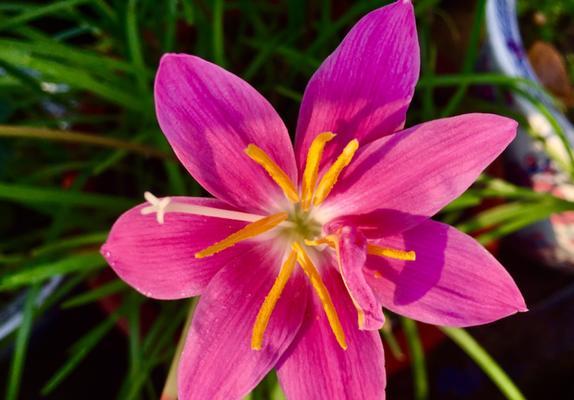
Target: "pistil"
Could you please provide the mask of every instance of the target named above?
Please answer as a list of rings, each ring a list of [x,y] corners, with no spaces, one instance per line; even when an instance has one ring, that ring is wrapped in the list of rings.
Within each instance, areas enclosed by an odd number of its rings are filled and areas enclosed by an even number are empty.
[[[147,215],[155,213],[158,223],[163,224],[166,213],[181,213],[194,215],[228,219],[249,222],[253,222],[259,220],[265,216],[210,207],[190,204],[175,201],[171,197],[158,198],[149,192],[145,192],[144,197],[151,204],[143,208],[140,211],[142,215]],[[284,226],[289,226],[291,225],[286,221],[281,224]]]

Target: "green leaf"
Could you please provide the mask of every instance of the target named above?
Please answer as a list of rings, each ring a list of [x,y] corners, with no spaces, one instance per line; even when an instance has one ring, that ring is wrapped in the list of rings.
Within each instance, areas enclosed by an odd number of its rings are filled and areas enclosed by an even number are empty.
[[[415,400],[423,400],[428,398],[428,381],[424,356],[424,352],[415,321],[407,318],[401,318],[402,326],[407,340],[411,361],[411,366],[413,375],[414,391],[414,396]]]
[[[148,102],[132,94],[129,87],[124,88],[118,87],[117,82],[111,82],[101,77],[95,77],[85,70],[58,62],[38,57],[32,54],[13,49],[1,49],[0,58],[6,62],[33,70],[42,74],[43,78],[52,80],[58,83],[63,83],[68,84],[71,88],[81,89],[94,94],[112,103],[120,105],[132,111],[145,111],[149,110],[149,106]]]
[[[111,137],[90,134],[81,132],[26,126],[18,126],[0,125],[0,137],[35,139],[66,142],[104,147],[130,151],[148,157],[156,157],[162,159],[171,159],[171,156],[154,148],[132,141],[126,141]]]
[[[84,293],[78,295],[62,303],[61,308],[69,308],[76,307],[84,305],[89,304],[102,298],[119,292],[128,289],[128,287],[123,281],[119,280],[114,280],[114,281],[104,284],[96,288]]]
[[[483,371],[509,400],[525,400],[524,396],[510,378],[496,362],[480,345],[473,337],[464,330],[459,328],[441,327],[440,329],[466,353],[470,356]]]
[[[0,291],[11,290],[22,286],[34,284],[50,278],[57,275],[68,274],[74,272],[98,268],[105,266],[106,262],[98,252],[87,253],[74,255],[55,261],[41,264],[30,267],[17,269],[0,276]]]
[[[32,186],[28,186],[13,184],[0,183],[0,199],[15,201],[21,203],[52,203],[71,206],[78,206],[107,209],[119,211],[127,209],[135,205],[135,201],[129,199],[118,197],[80,192],[76,192]]]
[[[139,70],[145,70],[145,63],[143,55],[143,51],[138,28],[138,22],[137,20],[138,16],[136,7],[138,0],[128,0],[126,20],[126,27],[128,47],[131,59],[134,66]],[[138,85],[141,93],[144,96],[149,90],[145,74],[137,74]]]
[[[224,0],[213,0],[213,18],[212,25],[213,33],[212,31],[213,45],[213,55],[215,63],[221,66],[225,66],[224,45],[224,9],[225,5]]]
[[[107,237],[108,231],[96,232],[83,235],[77,235],[73,237],[58,240],[32,250],[32,256],[37,257],[53,253],[58,251],[70,249],[88,245],[98,245],[103,243]]]
[[[53,2],[50,4],[44,6],[31,8],[14,17],[6,19],[3,23],[0,21],[0,31],[28,22],[35,19],[67,9],[89,2],[91,0],[64,0],[66,1]]]
[[[24,366],[24,362],[27,350],[29,337],[31,332],[36,300],[39,292],[39,285],[32,285],[28,290],[24,307],[22,320],[16,338],[15,348],[14,349],[8,382],[6,398],[8,400],[17,400],[21,381],[22,371]]]

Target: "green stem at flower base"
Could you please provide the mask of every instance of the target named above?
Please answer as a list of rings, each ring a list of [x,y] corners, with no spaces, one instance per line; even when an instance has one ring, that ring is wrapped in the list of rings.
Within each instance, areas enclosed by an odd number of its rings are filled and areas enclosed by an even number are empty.
[[[489,354],[480,345],[472,336],[463,329],[446,327],[440,327],[440,329],[464,351],[483,371],[509,400],[525,400],[525,397],[511,379]]]
[[[169,160],[174,158],[170,154],[142,144],[125,141],[114,138],[79,132],[24,126],[16,126],[0,125],[0,137],[7,137],[49,140],[91,145],[110,148],[125,150],[145,156]]]
[[[179,340],[171,363],[166,381],[161,395],[160,400],[178,400],[177,373],[181,355],[186,341],[197,303],[197,298],[192,298],[190,302],[189,312],[185,322],[183,330]]]

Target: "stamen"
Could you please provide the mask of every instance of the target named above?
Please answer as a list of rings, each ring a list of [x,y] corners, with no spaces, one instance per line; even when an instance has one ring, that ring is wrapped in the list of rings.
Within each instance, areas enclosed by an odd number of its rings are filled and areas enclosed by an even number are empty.
[[[367,252],[368,254],[400,260],[409,261],[416,261],[416,252],[411,250],[407,251],[396,249],[383,247],[372,244],[367,244]],[[307,246],[312,246],[327,245],[332,248],[336,250],[336,240],[332,236],[328,235],[329,236],[322,237],[312,240],[306,240],[304,241]]]
[[[259,147],[253,144],[249,144],[245,151],[246,154],[254,161],[264,168],[270,176],[283,191],[286,197],[293,203],[299,203],[299,196],[292,181],[286,173]]]
[[[330,132],[326,132],[318,135],[313,141],[308,151],[305,168],[302,181],[302,207],[305,211],[309,209],[313,195],[313,191],[315,187],[318,175],[319,166],[326,143],[333,139],[336,135]]]
[[[316,206],[322,203],[327,197],[337,181],[339,176],[345,167],[348,166],[358,148],[359,144],[358,139],[352,139],[345,147],[342,152],[326,173],[323,176],[316,190],[314,200],[314,205]]]
[[[416,252],[411,250],[412,251],[406,251],[390,248],[386,248],[368,243],[367,248],[367,252],[368,254],[400,260],[409,261],[416,261]]]
[[[347,345],[345,335],[339,318],[329,293],[319,273],[306,253],[302,246],[297,242],[292,243],[292,248],[297,254],[297,259],[303,270],[310,280],[313,287],[317,293],[322,304],[331,328],[340,346],[345,350],[347,349]]]
[[[327,245],[335,249],[336,241],[334,238],[329,235],[329,236],[322,237],[312,240],[305,239],[304,241],[305,245],[309,246],[314,247],[322,245]]]
[[[280,271],[271,289],[265,299],[257,315],[252,334],[251,347],[254,350],[261,350],[263,342],[264,333],[268,325],[272,313],[279,299],[294,268],[297,258],[295,251],[292,251],[282,266]]]
[[[145,192],[144,197],[151,205],[143,208],[140,211],[142,215],[157,213],[158,222],[163,223],[163,215],[169,212],[181,213],[227,219],[249,222],[257,221],[265,217],[261,215],[251,214],[237,211],[221,209],[211,207],[175,202],[174,199],[167,197],[160,199],[149,192]],[[287,221],[281,225],[291,225]]]
[[[243,228],[220,241],[195,254],[195,258],[204,258],[213,255],[234,245],[240,242],[254,237],[264,233],[274,228],[289,217],[287,212],[276,213],[249,224]]]

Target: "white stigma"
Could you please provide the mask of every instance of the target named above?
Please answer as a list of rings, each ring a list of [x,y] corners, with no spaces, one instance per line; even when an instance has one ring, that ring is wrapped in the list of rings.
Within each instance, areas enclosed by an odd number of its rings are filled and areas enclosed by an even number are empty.
[[[171,197],[165,197],[160,199],[151,193],[146,191],[144,194],[144,198],[147,200],[150,205],[145,207],[141,210],[141,214],[144,215],[156,213],[157,222],[160,224],[164,224],[164,218],[167,208],[171,201]]]

